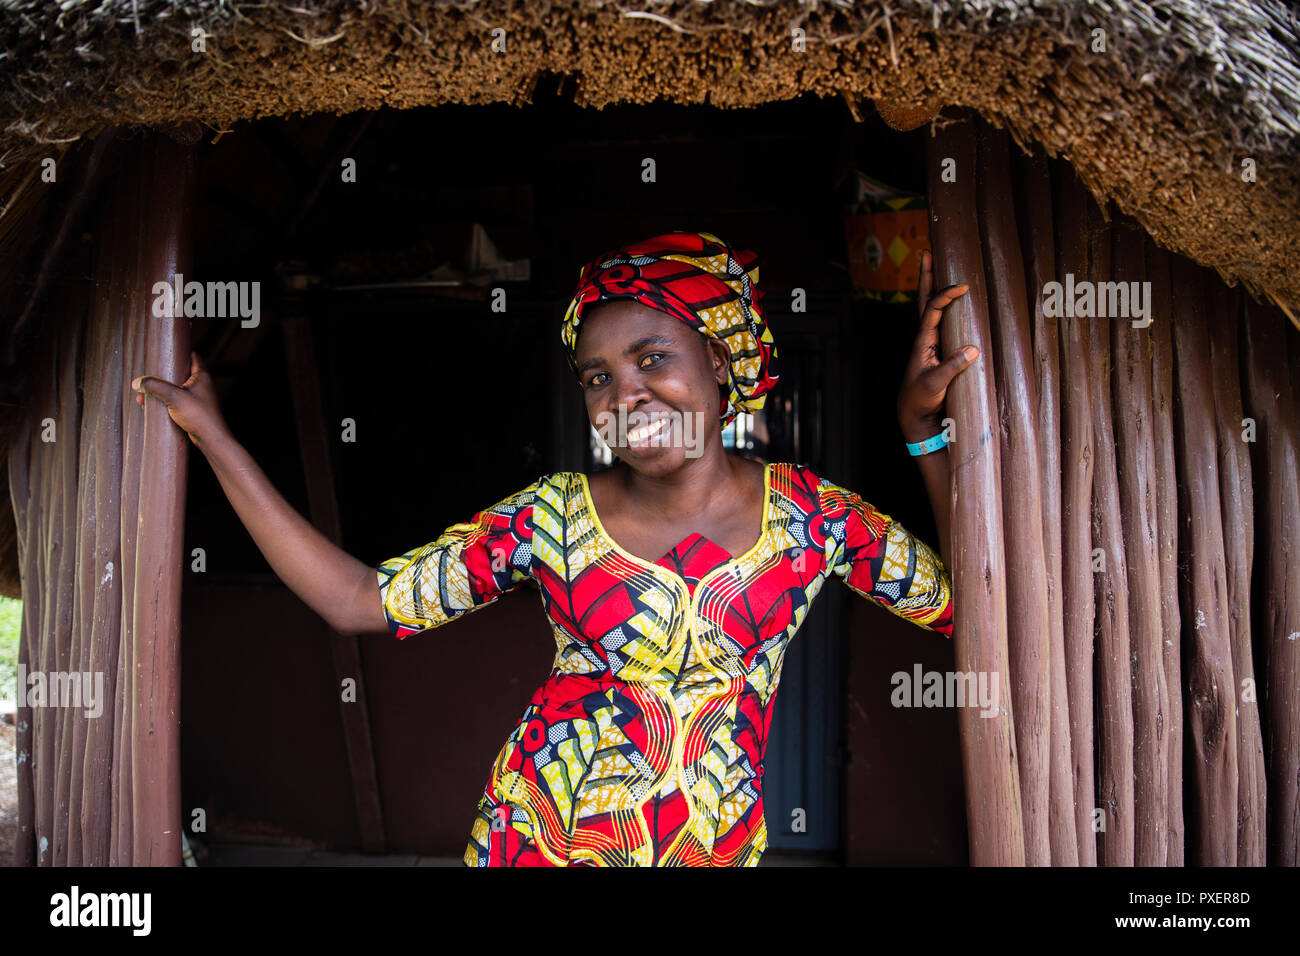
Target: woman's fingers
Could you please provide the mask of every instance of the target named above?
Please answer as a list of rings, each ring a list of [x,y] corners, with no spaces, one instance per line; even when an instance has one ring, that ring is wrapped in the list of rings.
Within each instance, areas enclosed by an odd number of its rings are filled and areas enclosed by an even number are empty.
[[[962,283],[945,288],[931,298],[926,305],[922,318],[922,327],[927,329],[932,328],[937,328],[942,318],[944,308],[956,299],[967,293],[970,287],[968,283]]]
[[[145,394],[157,396],[170,406],[178,392],[190,390],[207,371],[196,351],[192,351],[189,377],[179,385],[153,375],[141,375],[132,381],[131,388],[142,394],[136,397],[140,401]]]
[[[149,375],[142,375],[133,380],[132,388],[140,394],[136,397],[143,405],[143,396],[148,395],[158,398],[169,408],[173,407],[177,399],[184,393],[184,389],[157,376]]]
[[[980,351],[977,347],[969,345],[958,348],[948,355],[946,359],[928,372],[930,386],[941,404],[948,387],[956,375],[971,365],[979,357]]]
[[[913,362],[923,369],[936,367],[939,363],[939,328],[943,315],[943,311],[951,302],[965,294],[969,289],[969,285],[965,283],[948,287],[931,298],[925,305],[913,351]]]

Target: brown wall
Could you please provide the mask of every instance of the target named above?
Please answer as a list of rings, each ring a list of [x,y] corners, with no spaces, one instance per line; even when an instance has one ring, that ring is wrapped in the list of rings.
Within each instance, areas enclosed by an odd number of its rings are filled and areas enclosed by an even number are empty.
[[[213,839],[313,841],[328,848],[356,848],[359,837],[344,745],[339,699],[323,622],[294,596],[279,585],[207,585],[187,587],[183,678],[186,691],[183,779],[187,813],[198,805],[208,809]],[[474,809],[493,761],[534,689],[549,672],[554,646],[536,591],[527,588],[443,628],[400,641],[379,635],[360,639],[377,773],[390,851],[459,856],[465,848]]]
[[[900,670],[910,675],[918,662],[924,671],[951,671],[954,651],[948,639],[923,630],[854,595],[846,603],[844,616],[846,747],[849,757],[845,772],[843,844],[845,862],[851,865],[963,865],[968,863],[964,794],[956,710],[951,708],[894,708],[890,699],[894,689],[890,676]]]

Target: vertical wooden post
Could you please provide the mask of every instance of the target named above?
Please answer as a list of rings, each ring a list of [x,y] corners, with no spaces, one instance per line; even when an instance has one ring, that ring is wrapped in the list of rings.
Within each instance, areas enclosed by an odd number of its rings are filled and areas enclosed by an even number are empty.
[[[1219,479],[1225,551],[1229,629],[1237,720],[1237,866],[1264,866],[1266,861],[1265,767],[1260,719],[1260,702],[1254,674],[1250,620],[1251,579],[1255,536],[1252,480],[1249,453],[1243,434],[1243,415],[1238,360],[1238,342],[1240,301],[1238,293],[1227,288],[1217,275],[1206,273],[1212,289],[1209,324],[1211,371],[1214,387]]]
[[[81,818],[83,865],[108,866],[111,858],[115,733],[121,723],[119,667],[123,581],[121,541],[122,495],[123,356],[122,329],[123,316],[117,300],[123,290],[124,261],[134,262],[134,250],[103,241],[97,250],[90,308],[92,346],[89,351],[85,391],[86,403],[95,410],[94,428],[87,438],[86,458],[91,462],[94,518],[93,569],[89,583],[94,594],[89,608],[91,640],[88,666],[93,673],[103,675],[105,699],[103,716],[88,725],[84,751],[84,805]],[[118,196],[107,204],[109,214],[101,218],[100,236],[117,227],[122,211]]]
[[[1254,501],[1258,517],[1257,556],[1262,602],[1255,610],[1253,631],[1264,644],[1268,787],[1268,865],[1300,867],[1300,719],[1300,565],[1295,553],[1300,536],[1300,447],[1294,383],[1289,375],[1283,326],[1286,320],[1277,309],[1264,307],[1247,298],[1245,327],[1247,414],[1257,421],[1257,441],[1251,445]]]
[[[1058,866],[1078,866],[1079,860],[1074,789],[1062,595],[1061,472],[1060,348],[1058,317],[1044,309],[1044,290],[1049,282],[1057,281],[1052,208],[1052,185],[1047,158],[1038,152],[1028,157],[1013,151],[1014,180],[1021,186],[1015,193],[1025,265],[1027,290],[1033,319],[1033,359],[1038,402],[1037,414],[1044,557],[1047,580],[1050,654],[1050,789],[1049,832],[1052,864]]]
[[[1135,819],[1134,814],[1133,712],[1126,563],[1122,527],[1127,516],[1122,513],[1118,483],[1111,392],[1110,326],[1115,319],[1098,315],[1101,301],[1087,322],[1090,357],[1094,467],[1092,522],[1094,552],[1100,550],[1104,568],[1096,575],[1095,608],[1097,631],[1095,658],[1099,685],[1097,723],[1099,805],[1103,811],[1104,827],[1098,834],[1099,857],[1103,866],[1131,866],[1134,862]],[[1094,202],[1088,203],[1089,278],[1095,291],[1111,280],[1110,229],[1103,212]]]
[[[134,865],[181,865],[180,748],[180,612],[185,490],[189,443],[160,402],[145,402],[134,589],[134,681],[131,720],[131,762],[133,801],[133,861]],[[191,255],[191,219],[194,160],[189,148],[157,134],[147,144],[138,170],[143,185],[145,238],[141,251],[146,279],[140,290],[152,289],[155,282],[171,282],[175,273],[187,273]],[[190,362],[189,326],[181,302],[174,303],[176,316],[154,317],[151,298],[127,316],[128,335],[144,340],[144,364],[132,374],[152,373],[180,383],[188,377]]]
[[[89,297],[80,289],[65,314],[84,325],[84,353],[80,365],[82,416],[76,439],[78,446],[78,470],[73,498],[77,527],[74,572],[74,603],[71,638],[70,672],[77,675],[89,674],[93,683],[94,676],[89,669],[90,615],[95,587],[94,520],[95,466],[92,440],[101,427],[97,420],[97,407],[93,398],[99,353],[102,348],[98,327],[93,323]],[[88,730],[88,702],[83,697],[82,706],[68,708],[64,741],[65,765],[60,777],[67,780],[67,862],[69,866],[83,866],[81,818],[85,741]],[[103,719],[101,712],[95,720]]]
[[[1000,685],[1000,712],[996,717],[983,718],[975,708],[961,708],[959,715],[972,865],[1024,865],[1025,854],[1014,725],[1007,686],[1010,675],[1007,638],[1005,569],[998,442],[993,427],[997,410],[991,356],[995,355],[987,318],[987,303],[976,199],[976,149],[974,129],[968,117],[942,126],[927,140],[926,162],[936,289],[960,282],[970,282],[970,291],[948,308],[941,332],[944,353],[969,342],[981,350],[982,359],[951,383],[947,407],[956,424],[952,449],[952,546],[955,599],[954,641],[957,670],[968,673],[997,675]]]
[[[1060,319],[1062,523],[1062,595],[1065,651],[1079,865],[1097,866],[1097,841],[1094,823],[1096,800],[1094,777],[1093,706],[1094,583],[1092,564],[1091,508],[1093,477],[1093,451],[1091,375],[1086,322],[1069,311]],[[1088,198],[1083,185],[1066,165],[1057,184],[1056,216],[1057,281],[1065,282],[1068,274],[1080,278],[1088,274],[1087,215]]]
[[[1169,255],[1148,238],[1146,263],[1153,307],[1152,345],[1152,421],[1156,474],[1164,477],[1155,486],[1163,665],[1169,701],[1167,712],[1167,815],[1166,866],[1184,866],[1185,834],[1183,807],[1183,707],[1180,614],[1178,590],[1178,484],[1174,450],[1172,325],[1175,315],[1172,303]]]
[[[1000,443],[1003,514],[1006,555],[1006,598],[1012,698],[1021,789],[1026,865],[1051,866],[1049,830],[1050,782],[1050,658],[1047,583],[1045,572],[1037,426],[1038,399],[1031,358],[1030,327],[1020,242],[1015,220],[1007,135],[981,120],[977,121],[977,186],[978,218],[987,281],[989,313],[996,350],[985,357],[997,368],[996,385]]]
[[[85,325],[79,316],[63,323],[58,356],[58,387],[57,440],[46,446],[54,458],[52,508],[53,533],[48,551],[52,577],[49,583],[51,615],[47,622],[46,640],[51,650],[51,666],[46,669],[47,678],[53,670],[64,676],[71,671],[73,614],[75,598],[77,523],[77,464],[80,426],[79,369]],[[45,706],[46,716],[49,791],[40,795],[48,805],[49,852],[44,862],[58,866],[68,865],[68,773],[71,756],[71,707]],[[64,315],[69,304],[65,295],[56,314]],[[51,680],[51,695],[56,691]]]
[[[147,371],[182,380],[188,372],[188,326],[184,321],[152,316],[152,283],[168,279],[188,263],[192,170],[189,150],[159,135],[117,143],[106,133],[95,152],[113,167],[117,187],[104,198],[96,233],[95,285],[89,297],[66,286],[44,311],[23,418],[11,439],[9,469],[25,595],[20,661],[48,681],[42,707],[21,701],[18,731],[19,831],[16,849],[20,865],[180,864],[179,751],[179,610],[185,470],[189,444],[159,403],[140,410],[131,400],[125,382]],[[63,698],[64,680],[88,674],[99,700]]]
[[[1205,308],[1206,285],[1201,270],[1188,260],[1175,256],[1171,267],[1174,302],[1173,336],[1175,355],[1177,449],[1179,458],[1180,490],[1179,510],[1184,533],[1179,549],[1186,555],[1182,618],[1187,650],[1188,729],[1195,761],[1191,769],[1195,805],[1194,862],[1205,867],[1236,865],[1237,829],[1237,768],[1235,686],[1228,626],[1227,588],[1215,434],[1214,385],[1211,378]]]
[[[335,544],[342,544],[341,525],[329,451],[320,382],[310,325],[303,316],[291,315],[282,318],[282,329],[312,524]],[[341,635],[327,628],[336,678],[341,686],[343,679],[355,680],[355,701],[339,703],[359,828],[365,852],[385,853],[386,839],[368,716],[368,705],[358,643],[355,635]]]
[[[1117,439],[1119,492],[1123,519],[1121,531],[1126,558],[1133,732],[1134,863],[1139,866],[1164,866],[1167,858],[1168,798],[1168,743],[1166,715],[1171,706],[1164,668],[1155,487],[1159,481],[1152,424],[1152,325],[1168,319],[1168,314],[1157,316],[1149,299],[1148,326],[1135,328],[1132,318],[1109,318],[1113,359],[1114,425]],[[1112,277],[1125,291],[1141,290],[1146,280],[1142,232],[1137,223],[1123,216],[1113,224]],[[1136,312],[1135,303],[1130,301],[1130,313]]]
[[[123,312],[123,393],[121,515],[121,552],[123,591],[120,626],[117,698],[119,722],[115,730],[113,794],[113,838],[110,850],[110,865],[129,866],[134,862],[131,716],[134,711],[135,679],[135,625],[134,602],[139,526],[140,492],[145,414],[133,401],[130,381],[145,370],[146,357],[139,323],[130,323],[127,318],[151,307],[142,285],[150,279],[140,252],[145,236],[143,208],[146,198],[142,176],[129,173],[139,163],[140,143],[124,143],[119,162],[122,203],[113,238],[126,253],[119,264],[121,286],[112,305]]]

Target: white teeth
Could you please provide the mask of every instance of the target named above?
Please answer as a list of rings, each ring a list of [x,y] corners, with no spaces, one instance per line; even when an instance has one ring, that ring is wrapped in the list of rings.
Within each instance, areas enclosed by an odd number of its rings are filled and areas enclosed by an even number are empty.
[[[641,442],[646,440],[659,432],[667,425],[667,419],[660,419],[645,426],[628,432],[627,437],[630,442]]]

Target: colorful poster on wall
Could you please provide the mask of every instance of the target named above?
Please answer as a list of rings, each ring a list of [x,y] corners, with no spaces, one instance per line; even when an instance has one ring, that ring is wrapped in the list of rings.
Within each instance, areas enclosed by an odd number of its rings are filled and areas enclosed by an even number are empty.
[[[889,302],[915,302],[922,254],[929,246],[927,209],[924,195],[903,192],[858,173],[858,200],[846,206],[844,222],[848,261],[854,297]]]

